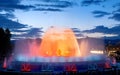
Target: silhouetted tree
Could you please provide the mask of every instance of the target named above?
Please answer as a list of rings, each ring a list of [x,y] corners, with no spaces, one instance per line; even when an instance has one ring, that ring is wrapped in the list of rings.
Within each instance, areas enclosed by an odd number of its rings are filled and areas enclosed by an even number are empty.
[[[114,52],[118,55],[114,57],[117,59],[115,60],[120,61],[120,51],[118,51]]]
[[[12,50],[11,47],[11,40],[10,42],[11,35],[10,30],[7,28],[5,31],[5,44],[6,48],[5,46],[6,54],[6,56],[9,56],[10,55]]]
[[[6,55],[3,54],[5,53],[4,46],[4,41],[5,33],[3,29],[4,28],[0,28],[0,58],[1,62],[4,58],[2,58]]]
[[[120,51],[116,51],[117,54],[120,55]]]
[[[1,64],[3,62],[5,57],[8,57],[11,53],[12,49],[11,48],[11,41],[10,43],[11,34],[9,30],[9,29],[4,30],[3,28],[0,28],[0,58]]]

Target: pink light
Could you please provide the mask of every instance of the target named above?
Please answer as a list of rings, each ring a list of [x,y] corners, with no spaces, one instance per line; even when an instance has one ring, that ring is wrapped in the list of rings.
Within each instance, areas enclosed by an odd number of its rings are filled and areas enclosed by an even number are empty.
[[[111,68],[110,63],[111,62],[106,61],[105,64],[105,68],[107,69]]]
[[[113,57],[112,62],[115,66],[116,62],[116,59],[114,58]]]
[[[77,70],[77,68],[75,64],[69,64],[65,65],[65,70],[68,72],[76,72]]]
[[[25,64],[27,63],[23,64],[22,63],[21,70],[22,71],[27,72],[31,71],[31,67],[30,64]]]
[[[7,67],[7,62],[6,58],[4,59],[3,68],[6,69]]]

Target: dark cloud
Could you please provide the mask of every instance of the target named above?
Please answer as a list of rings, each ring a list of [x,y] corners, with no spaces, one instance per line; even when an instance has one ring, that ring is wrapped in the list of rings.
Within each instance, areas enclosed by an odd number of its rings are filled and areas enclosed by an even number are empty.
[[[117,21],[120,21],[120,13],[115,13],[110,17],[109,18],[109,19],[113,19]]]
[[[110,6],[113,6],[109,8],[113,8],[114,9],[110,11],[112,12],[108,11],[110,12],[98,10],[95,10],[91,13],[95,16],[93,17],[99,18],[103,17],[107,15],[108,15],[108,19],[112,19],[116,21],[120,21],[120,3],[118,2],[116,3]],[[106,1],[109,1],[107,0],[83,0],[82,3],[84,6],[88,6],[94,4],[100,4]]]
[[[10,10],[8,9],[12,10],[19,9],[24,10],[28,10],[36,7],[32,6],[33,5],[0,5],[1,11],[2,9],[6,9]]]
[[[76,28],[71,28],[73,32],[77,33],[81,32],[80,29]]]
[[[120,36],[120,24],[119,24],[115,26],[111,28],[110,29],[111,34],[112,33],[119,34]]]
[[[80,29],[76,28],[71,28],[75,34],[77,38],[78,37],[85,37],[87,36],[83,34],[85,33],[89,34],[100,33],[104,35],[102,36],[106,39],[120,39],[120,24],[116,24],[118,25],[113,25],[115,26],[110,28],[103,26],[105,25],[100,25],[95,27],[95,28],[88,30],[80,31]],[[99,36],[99,35],[98,34],[98,36]],[[110,36],[110,37],[109,38],[109,36]]]
[[[4,29],[9,28],[11,32],[17,32],[15,33],[20,32],[27,32],[23,30],[19,30],[23,28],[28,28],[28,26],[23,24],[21,24],[15,21],[13,21],[3,16],[0,16],[0,27],[4,28],[6,28]]]
[[[23,37],[26,38],[35,38],[33,37],[38,38],[40,38],[41,34],[43,33],[42,28],[31,28],[25,31],[26,33],[15,35],[13,35],[14,40],[15,39],[19,38],[19,39]]]
[[[113,34],[118,36],[106,37],[108,36],[103,37],[106,39],[120,39],[120,25],[118,25],[120,24],[116,25],[113,27],[109,28],[102,25],[101,26],[97,26],[93,29],[89,30],[85,30],[81,32],[85,32],[89,34],[90,33],[96,33],[96,32],[100,33],[109,34],[113,35]]]
[[[48,2],[57,2],[61,0],[35,0],[37,1]]]
[[[38,3],[39,4],[25,5],[21,4],[21,1],[23,0],[10,0],[12,1],[6,0],[0,0],[0,11],[4,11],[2,10],[9,12],[15,12],[13,11],[17,9],[24,10],[30,10],[31,9],[37,11],[61,11],[64,9],[62,8],[73,7],[71,6],[75,5],[75,3],[71,1],[61,0],[63,1],[59,0],[34,0],[32,1],[37,1]],[[28,0],[31,1],[33,0]]]
[[[11,5],[16,5],[21,2],[19,1],[21,0],[10,0],[12,1],[6,0],[0,0],[0,11],[4,11],[2,10],[9,12],[15,11],[13,10],[15,9],[7,8],[7,7]]]
[[[120,7],[120,3],[117,3],[112,6],[112,7],[117,8],[115,7]]]
[[[10,19],[16,19],[15,15],[13,13],[16,9],[23,10],[27,11],[27,10],[31,9],[35,9],[38,10],[36,9],[37,7],[33,5],[24,5],[19,3],[23,0],[10,0],[12,1],[6,0],[0,0],[0,11],[5,11],[5,13],[0,13],[0,27],[4,28],[6,28],[4,29],[9,28],[12,33],[12,38],[16,38],[20,37],[18,38],[27,37],[37,37],[41,35],[42,31],[42,29],[41,28],[37,28],[29,27],[28,25],[22,24],[17,21],[13,21]],[[52,11],[59,11],[56,9],[52,9],[48,8],[50,9],[42,9],[42,11],[49,11],[47,10]]]
[[[64,10],[53,8],[38,8],[33,10],[37,11],[62,11]]]
[[[109,31],[109,28],[102,25],[98,26],[97,25],[94,29],[82,31],[85,32],[93,33],[96,32],[105,33],[109,33],[110,29]]]
[[[12,38],[23,37],[36,37],[40,36],[42,32],[42,28],[32,28],[27,25],[22,24],[16,21],[13,21],[5,17],[0,15],[0,27],[5,28],[3,29],[9,28],[12,33]],[[17,34],[20,33],[22,34]]]
[[[0,4],[7,4],[5,5],[10,4],[16,4],[20,3],[21,0],[10,0],[12,1],[8,0],[0,0]]]
[[[54,0],[45,0],[42,2],[47,2],[44,4],[35,4],[38,6],[49,7],[62,8],[70,7],[74,5],[74,3],[72,2],[66,1]]]
[[[100,26],[96,26],[94,29],[88,30],[83,31],[83,32],[94,33],[96,32],[108,34],[115,34],[120,35],[120,25],[115,25],[114,27],[110,28],[106,27],[102,25]],[[119,35],[119,37],[120,37],[120,36]]]
[[[120,21],[120,3],[117,3],[113,5],[114,9],[114,11],[112,11],[112,15],[108,18],[110,19],[117,20],[115,21]]]
[[[113,11],[109,12],[104,11],[100,11],[96,10],[92,12],[94,15],[94,17],[98,18],[103,17],[107,15],[108,15],[108,19],[112,19],[116,21],[120,21],[120,3],[117,3],[113,5],[114,9]]]
[[[112,12],[114,13],[120,13],[120,8],[119,8],[115,11]]]
[[[108,0],[83,0],[81,3],[82,6],[88,6],[94,4],[95,5],[99,5],[104,2]]]
[[[0,14],[2,16],[7,18],[12,19],[16,18],[14,14],[12,13],[7,13],[3,14]]]
[[[37,37],[38,37],[42,34],[39,34],[44,32],[41,30],[43,28],[32,28],[26,33],[28,34],[23,34],[28,37],[34,37],[32,36]]]
[[[40,38],[41,34],[43,33],[42,28],[29,28],[31,29],[23,30],[16,30],[13,32],[17,32],[22,34],[13,34],[13,37],[11,38],[17,39],[15,38],[19,38],[19,39],[24,37],[25,38]]]
[[[11,29],[12,32],[21,33],[28,32],[30,30],[26,28],[26,30],[16,29]]]
[[[74,35],[77,37],[83,37],[85,36],[81,33],[79,33]]]
[[[59,0],[35,0],[38,1],[38,4],[35,4],[36,8],[35,11],[37,9],[39,11],[63,11],[64,9],[63,8],[71,7],[77,4],[73,1]]]
[[[8,0],[0,0],[0,11],[4,11],[3,10],[8,12],[12,12],[16,9],[27,10],[33,8],[34,8],[34,6],[28,5],[22,5],[19,3],[23,0],[10,0],[12,1]]]
[[[0,27],[12,29],[17,29],[26,28],[27,26],[28,25],[24,25],[17,22],[11,20],[5,17],[0,15]]]
[[[96,10],[92,12],[94,15],[94,16],[100,18],[98,17],[103,17],[107,15],[110,15],[110,13],[104,11],[100,11]]]
[[[85,36],[81,33],[80,29],[76,28],[71,28],[74,33],[76,37],[83,37]]]

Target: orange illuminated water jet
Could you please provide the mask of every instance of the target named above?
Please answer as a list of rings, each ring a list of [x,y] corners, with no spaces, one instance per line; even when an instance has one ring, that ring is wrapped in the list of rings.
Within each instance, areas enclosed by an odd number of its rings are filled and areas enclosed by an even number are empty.
[[[59,56],[70,57],[74,57],[72,56],[76,57],[81,56],[78,44],[75,36],[72,30],[68,28],[61,28],[53,27],[53,26],[51,27],[46,31],[44,35],[40,46],[39,55],[42,56],[46,57],[47,56]]]

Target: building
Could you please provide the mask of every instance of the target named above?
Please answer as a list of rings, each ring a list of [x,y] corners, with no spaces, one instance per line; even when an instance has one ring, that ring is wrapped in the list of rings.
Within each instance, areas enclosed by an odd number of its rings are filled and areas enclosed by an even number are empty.
[[[112,45],[113,44],[108,44],[106,47],[106,54],[110,57],[114,57],[118,60],[120,60],[120,43],[119,43]]]

